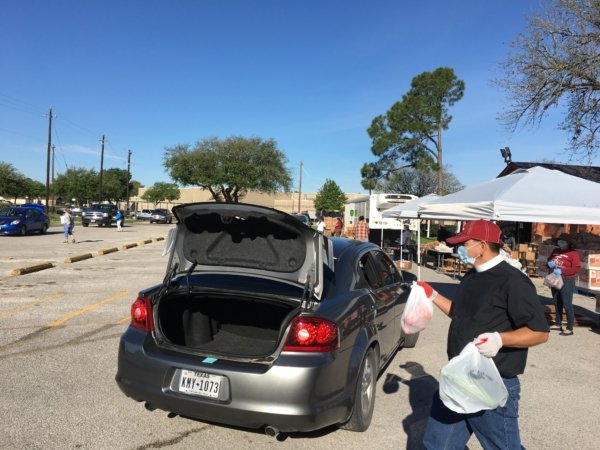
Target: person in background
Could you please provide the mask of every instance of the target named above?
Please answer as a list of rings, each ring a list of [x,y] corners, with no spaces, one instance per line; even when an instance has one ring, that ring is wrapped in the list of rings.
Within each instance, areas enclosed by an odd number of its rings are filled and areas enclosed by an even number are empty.
[[[368,242],[369,238],[369,228],[368,224],[365,220],[365,216],[359,216],[358,221],[353,228],[353,235],[354,239],[366,242]]]
[[[335,226],[334,229],[334,236],[337,237],[341,237],[342,234],[343,224],[342,220],[338,217],[336,220]]]
[[[563,287],[560,289],[551,288],[556,311],[555,323],[550,328],[553,330],[560,330],[562,336],[569,336],[573,335],[574,318],[573,299],[573,295],[575,287],[575,279],[581,268],[581,262],[578,252],[571,248],[571,239],[569,234],[562,233],[557,240],[557,248],[553,250],[548,260],[547,264],[550,269],[560,269],[563,282]],[[567,320],[566,329],[563,329],[562,323],[563,309],[565,310]]]
[[[74,235],[75,217],[73,213],[71,208],[66,208],[65,213],[68,213],[68,221],[67,242],[70,237],[72,243],[76,243],[76,240]]]
[[[64,238],[64,243],[68,243],[69,241],[69,236],[70,216],[69,208],[65,208],[62,215],[60,217],[60,221],[63,226]]]
[[[436,239],[438,242],[442,242],[447,245],[447,238],[451,237],[452,233],[446,228],[444,224],[440,224],[440,225],[437,232]]]
[[[114,217],[114,218],[116,221],[117,226],[117,230],[118,232],[122,231],[123,214],[122,214],[120,210],[117,210],[117,212]]]
[[[409,228],[409,224],[405,224],[399,238],[399,243],[402,249],[406,249],[408,252],[408,260],[411,261],[415,260],[416,250],[412,237],[412,233]]]
[[[509,398],[504,406],[471,414],[457,413],[446,407],[440,398],[438,390],[434,395],[433,402],[423,441],[424,447],[429,450],[452,449],[464,449],[473,432],[484,449],[521,449],[521,444],[518,421],[520,382],[518,376],[524,372],[527,360],[528,348],[546,342],[550,333],[543,306],[538,298],[536,288],[527,276],[504,261],[499,254],[501,243],[501,232],[498,226],[492,222],[484,220],[469,221],[458,235],[448,238],[447,243],[460,246],[456,252],[473,267],[461,280],[453,300],[440,295],[426,282],[418,281],[428,298],[443,312],[451,318],[448,334],[447,351],[449,359],[457,356],[468,343],[473,341],[482,355],[493,359],[508,391]]]
[[[324,233],[327,228],[323,217],[321,216],[317,224],[317,230],[320,234],[324,234]]]

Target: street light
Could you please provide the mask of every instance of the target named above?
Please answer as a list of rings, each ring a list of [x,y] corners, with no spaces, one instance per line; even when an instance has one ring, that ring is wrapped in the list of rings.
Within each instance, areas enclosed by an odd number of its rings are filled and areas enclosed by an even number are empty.
[[[512,158],[511,152],[509,147],[505,147],[500,149],[501,155],[504,159],[504,161],[507,165],[511,163],[511,156]]]

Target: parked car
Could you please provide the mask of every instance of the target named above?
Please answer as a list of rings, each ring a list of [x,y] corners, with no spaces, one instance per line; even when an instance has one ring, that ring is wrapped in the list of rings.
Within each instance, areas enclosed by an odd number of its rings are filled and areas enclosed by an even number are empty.
[[[369,428],[374,408],[377,377],[399,347],[414,347],[419,334],[406,336],[401,332],[400,319],[410,289],[389,257],[375,244],[340,238],[326,238],[286,213],[268,208],[245,204],[196,203],[179,205],[172,209],[178,223],[167,235],[168,266],[163,282],[140,292],[131,309],[131,323],[120,339],[116,382],[123,393],[152,410],[157,408],[184,416],[235,426],[264,429],[271,436],[280,432],[311,431],[334,424],[357,432]]]
[[[19,235],[24,236],[29,233],[37,231],[41,234],[45,234],[49,228],[50,222],[48,217],[45,213],[43,207],[35,206],[11,206],[0,210],[0,234],[11,235]]]
[[[113,222],[116,223],[114,217],[118,209],[116,205],[110,204],[92,204],[91,206],[83,209],[81,217],[82,217],[82,224],[85,228],[91,224],[96,224],[99,226],[111,226]]]
[[[140,211],[132,215],[138,220],[150,220],[152,217],[152,210],[148,209],[143,209]]]
[[[156,209],[151,212],[151,218],[149,219],[150,223],[167,223],[171,224],[173,220],[173,214],[167,209]]]

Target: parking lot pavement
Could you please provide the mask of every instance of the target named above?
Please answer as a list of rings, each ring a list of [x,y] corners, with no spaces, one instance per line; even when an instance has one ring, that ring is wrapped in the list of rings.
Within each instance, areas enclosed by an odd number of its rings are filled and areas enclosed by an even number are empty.
[[[124,246],[129,244],[144,245],[146,240],[164,239],[168,231],[174,225],[141,223],[125,224],[122,231],[118,232],[116,227],[101,227],[95,226],[83,227],[77,224],[73,232],[77,243],[64,243],[63,231],[61,227],[51,227],[45,235],[32,234],[24,237],[16,236],[0,236],[0,278],[8,277],[20,269],[38,266],[45,266],[49,263],[53,266],[65,264],[65,260],[83,255],[91,255],[91,257],[102,257],[97,252],[108,249],[117,249],[117,251],[125,251]]]

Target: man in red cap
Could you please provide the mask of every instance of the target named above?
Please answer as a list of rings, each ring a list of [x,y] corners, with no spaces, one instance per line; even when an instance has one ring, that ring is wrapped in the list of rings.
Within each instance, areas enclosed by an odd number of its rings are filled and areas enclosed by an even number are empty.
[[[499,252],[501,245],[501,230],[495,223],[484,220],[468,222],[458,235],[448,238],[447,243],[460,246],[457,251],[463,261],[470,263],[474,266],[463,278],[458,287],[455,300],[451,300],[439,294],[426,282],[418,282],[435,305],[452,319],[449,327],[447,349],[449,359],[456,357],[468,343],[474,341],[481,354],[493,359],[509,393],[509,398],[504,406],[471,414],[461,414],[448,409],[441,400],[438,391],[434,396],[432,407],[424,438],[424,444],[427,449],[464,449],[473,431],[484,448],[513,449],[521,448],[518,421],[518,404],[520,389],[518,375],[524,373],[528,347],[546,342],[549,334],[549,327],[535,288],[527,276],[503,260]]]

